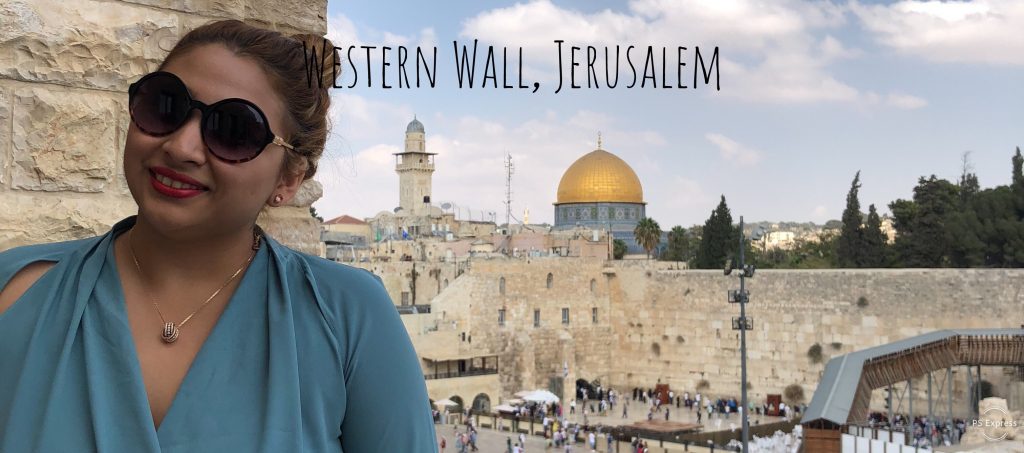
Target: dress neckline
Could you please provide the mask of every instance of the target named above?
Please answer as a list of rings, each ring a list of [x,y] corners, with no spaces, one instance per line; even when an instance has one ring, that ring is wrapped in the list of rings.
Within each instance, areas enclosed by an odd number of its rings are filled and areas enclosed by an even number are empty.
[[[140,410],[143,417],[143,425],[151,428],[150,432],[160,444],[161,434],[174,429],[174,423],[178,421],[177,413],[181,411],[181,400],[190,393],[201,390],[194,381],[197,374],[210,365],[207,357],[222,339],[225,326],[231,323],[232,318],[238,316],[243,307],[244,299],[239,295],[251,291],[256,283],[254,275],[257,266],[263,266],[270,246],[270,240],[262,230],[263,239],[260,247],[249,266],[242,275],[240,283],[229,299],[225,308],[196,354],[163,417],[158,427],[153,423],[151,406],[142,373],[141,365],[127,313],[127,303],[114,252],[114,240],[134,225],[137,216],[131,216],[115,224],[111,231],[105,259],[116,282],[112,287],[116,300],[114,309],[124,330],[118,333],[126,339],[127,349],[134,395],[141,395]]]

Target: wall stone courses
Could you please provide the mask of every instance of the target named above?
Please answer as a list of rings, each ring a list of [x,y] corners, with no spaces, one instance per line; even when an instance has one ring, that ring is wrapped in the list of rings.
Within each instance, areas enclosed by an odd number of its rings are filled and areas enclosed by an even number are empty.
[[[249,20],[257,23],[269,25],[283,25],[309,31],[319,35],[325,35],[327,31],[326,22],[326,2],[322,0],[297,0],[285,2],[278,0],[245,0],[245,17]]]
[[[739,334],[731,329],[731,318],[738,315],[738,306],[726,303],[726,291],[740,283],[713,271],[658,271],[647,277],[645,268],[633,263],[605,263],[563,258],[559,260],[471,260],[471,270],[456,279],[431,302],[434,316],[443,311],[448,319],[459,318],[460,329],[473,336],[472,344],[460,348],[460,353],[475,355],[499,354],[501,362],[500,394],[504,397],[524,388],[546,387],[550,378],[560,375],[562,363],[569,362],[574,376],[624,389],[652,386],[659,379],[677,389],[694,390],[698,381],[706,378],[712,386],[703,394],[715,396],[738,396],[740,368]],[[755,321],[755,330],[748,335],[748,362],[753,400],[760,401],[769,393],[781,393],[788,384],[804,385],[808,402],[828,360],[838,355],[941,329],[980,327],[1016,327],[1024,323],[1021,294],[1024,287],[1024,269],[972,269],[884,270],[761,271],[747,283],[754,301],[746,308]],[[609,264],[614,268],[614,276],[607,279],[607,291],[590,293],[588,279],[599,277]],[[813,364],[806,353],[815,342],[822,347],[823,361]],[[560,324],[562,307],[569,307],[572,321],[568,327]],[[543,327],[533,328],[533,308],[542,310]],[[596,326],[590,322],[589,312],[594,306],[604,315]],[[497,327],[497,310],[506,308],[506,327]],[[542,285],[548,272],[554,275],[555,288],[548,290]],[[506,277],[506,297],[500,297],[497,282],[500,276]],[[870,301],[868,307],[857,307],[856,300],[863,295]],[[677,343],[675,335],[685,336],[685,342]],[[513,343],[506,339],[515,331]],[[656,342],[660,353],[652,352]]]
[[[114,172],[115,156],[117,152],[116,124],[110,119],[117,119],[118,103],[106,94],[85,92],[70,94],[39,87],[29,87],[14,90],[12,187],[27,190],[50,191],[103,192],[109,185]]]
[[[12,0],[0,3],[0,17],[4,18],[0,27],[0,77],[32,82],[54,83],[71,86],[126,92],[129,80],[153,70],[178,38],[178,15],[151,8],[136,7],[120,2],[82,0],[71,2],[55,0]]]
[[[244,9],[244,4],[243,0],[122,0],[128,3],[132,3],[143,5],[195,14],[205,16],[211,16],[217,18],[236,18],[242,16]]]
[[[11,101],[12,97],[4,86],[0,84],[0,190],[6,188],[10,180],[11,150],[12,135],[11,126]]]
[[[41,195],[28,192],[11,191],[0,195],[4,207],[0,211],[0,250],[31,244],[72,240],[106,233],[114,223],[136,212],[136,208],[131,199],[111,194],[92,194],[91,196],[65,197],[55,193]]]

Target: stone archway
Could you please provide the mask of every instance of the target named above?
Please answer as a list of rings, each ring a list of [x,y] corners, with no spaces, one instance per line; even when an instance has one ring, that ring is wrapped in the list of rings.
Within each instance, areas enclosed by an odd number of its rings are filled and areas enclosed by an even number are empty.
[[[472,409],[474,413],[490,413],[491,409],[491,405],[489,396],[483,393],[479,393],[473,400]]]
[[[461,412],[464,408],[464,401],[459,395],[454,395],[448,398],[457,404],[457,406],[453,406],[450,411],[453,412]]]

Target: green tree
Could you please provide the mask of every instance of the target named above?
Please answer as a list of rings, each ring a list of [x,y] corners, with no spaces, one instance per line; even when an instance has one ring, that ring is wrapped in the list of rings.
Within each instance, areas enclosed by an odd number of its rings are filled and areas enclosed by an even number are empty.
[[[626,253],[628,248],[627,244],[623,240],[619,239],[614,239],[613,244],[613,258],[616,260],[621,260]]]
[[[886,237],[881,228],[881,219],[876,210],[874,204],[870,204],[867,224],[863,232],[863,247],[861,267],[875,268],[882,267],[888,262],[887,253]]]
[[[723,268],[727,259],[735,252],[738,245],[738,228],[733,226],[731,214],[723,194],[719,204],[705,223],[702,231],[702,235],[694,267],[701,269]]]
[[[958,192],[957,209],[951,212],[946,222],[946,239],[949,245],[949,262],[954,267],[973,267],[985,265],[984,242],[979,235],[984,228],[979,219],[976,207],[981,201],[980,186],[977,176],[972,172],[969,160],[970,152],[964,152],[962,159],[962,170],[958,186]]]
[[[662,260],[671,261],[689,261],[692,247],[691,244],[690,234],[686,229],[681,226],[674,226],[668,233],[668,242],[666,251],[661,257]]]
[[[858,170],[852,183],[846,199],[846,207],[842,216],[842,228],[838,244],[838,259],[840,267],[849,268],[862,267],[865,261],[864,254],[865,245],[863,223],[858,196],[860,186]]]
[[[325,221],[324,220],[321,216],[319,216],[315,208],[316,207],[310,206],[309,211],[311,216],[321,222]]]
[[[816,240],[810,240],[798,241],[796,247],[791,255],[792,256],[790,268],[801,269],[821,269],[834,268],[838,267],[838,244],[840,233],[834,229],[826,229],[821,232]]]
[[[924,268],[943,267],[951,264],[949,258],[951,249],[947,232],[947,224],[952,213],[957,209],[958,191],[957,186],[944,179],[938,179],[933,175],[929,178],[920,178],[915,188],[913,201],[897,200],[890,204],[898,234],[896,240],[895,248],[898,264],[904,267],[920,267]]]
[[[647,253],[649,260],[653,250],[657,248],[661,238],[661,234],[660,225],[654,220],[648,217],[644,217],[639,220],[634,230],[634,234],[637,244],[644,248]]]

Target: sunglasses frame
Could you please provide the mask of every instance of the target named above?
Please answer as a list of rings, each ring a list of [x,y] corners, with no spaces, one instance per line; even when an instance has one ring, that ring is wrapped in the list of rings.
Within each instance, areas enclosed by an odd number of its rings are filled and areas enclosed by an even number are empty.
[[[197,109],[201,112],[200,129],[200,136],[207,149],[214,156],[223,161],[234,164],[246,162],[257,158],[269,144],[276,144],[294,152],[294,147],[282,138],[273,133],[270,128],[268,119],[262,110],[252,102],[241,98],[229,98],[221,100],[209,105],[195,99],[185,84],[179,77],[172,73],[164,71],[157,71],[144,76],[129,86],[129,112],[133,123],[141,131],[148,135],[158,137],[170,135],[177,131],[188,121],[192,111]],[[251,157],[239,159],[228,159],[219,155],[207,144],[204,134],[206,123],[210,117],[207,113],[226,103],[241,103],[250,107],[258,114],[264,125],[266,140]],[[168,132],[164,133],[157,133],[147,130],[136,121],[132,105],[132,101],[135,97],[141,85],[147,81],[157,77],[169,77],[179,84],[186,94],[189,107],[183,119]]]

